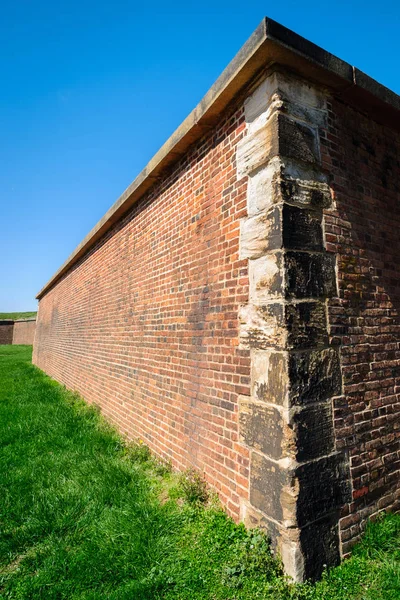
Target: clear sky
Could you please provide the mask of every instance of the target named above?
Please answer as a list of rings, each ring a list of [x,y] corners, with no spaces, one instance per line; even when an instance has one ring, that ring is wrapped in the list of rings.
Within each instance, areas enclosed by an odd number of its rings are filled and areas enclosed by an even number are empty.
[[[0,312],[36,309],[35,295],[101,217],[202,97],[264,16],[269,16],[354,65],[400,94],[399,58],[400,4],[399,0],[330,0],[286,0],[282,2],[219,0],[196,2],[138,2],[134,0],[3,0],[1,4],[0,35],[0,211]]]

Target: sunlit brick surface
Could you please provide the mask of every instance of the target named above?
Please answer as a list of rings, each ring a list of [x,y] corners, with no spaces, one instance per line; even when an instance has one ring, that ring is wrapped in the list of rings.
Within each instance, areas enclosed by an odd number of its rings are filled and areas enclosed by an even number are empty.
[[[245,128],[243,111],[240,107],[223,118],[217,128],[195,145],[169,176],[140,201],[59,283],[41,299],[34,362],[49,374],[93,403],[101,405],[104,414],[131,438],[141,438],[159,455],[181,468],[193,465],[205,472],[207,478],[217,489],[223,502],[234,517],[239,517],[239,499],[248,496],[248,450],[238,442],[238,395],[249,392],[249,352],[238,348],[238,306],[248,298],[247,260],[239,260],[239,219],[246,215],[246,180],[236,181],[235,150]]]

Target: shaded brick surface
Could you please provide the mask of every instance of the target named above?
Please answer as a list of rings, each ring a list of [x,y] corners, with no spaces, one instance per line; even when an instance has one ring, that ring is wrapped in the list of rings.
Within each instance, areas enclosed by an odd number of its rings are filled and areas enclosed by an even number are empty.
[[[341,530],[343,552],[346,553],[365,527],[366,519],[384,508],[395,510],[400,508],[400,241],[400,143],[398,133],[379,124],[338,101],[332,100],[329,106],[329,124],[325,137],[321,139],[324,168],[331,174],[331,182],[336,210],[326,214],[325,231],[327,245],[331,251],[337,253],[339,298],[329,303],[329,315],[332,339],[340,342],[343,377],[343,395],[335,400],[335,427],[337,447],[349,452],[354,500],[347,504],[342,511]]]
[[[239,349],[238,320],[239,305],[246,302],[248,295],[247,260],[239,259],[239,220],[246,215],[246,179],[238,180],[236,174],[236,146],[245,129],[243,110],[240,106],[220,119],[220,125],[197,143],[177,165],[171,174],[159,183],[124,217],[40,301],[37,335],[33,361],[55,379],[80,393],[86,400],[100,405],[104,414],[125,434],[132,438],[141,438],[160,456],[171,461],[177,469],[193,465],[202,471],[219,492],[222,501],[232,516],[239,518],[239,499],[248,496],[248,450],[238,442],[238,394],[249,394],[250,351]]]
[[[12,344],[13,337],[14,321],[10,320],[0,320],[0,344],[3,345]]]

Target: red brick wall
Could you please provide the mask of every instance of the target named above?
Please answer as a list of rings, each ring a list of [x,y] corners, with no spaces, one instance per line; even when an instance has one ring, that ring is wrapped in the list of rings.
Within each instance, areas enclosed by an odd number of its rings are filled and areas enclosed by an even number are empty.
[[[3,345],[8,344],[12,344],[13,337],[13,333],[14,321],[10,320],[2,320],[4,321],[0,321],[0,344]]]
[[[235,147],[246,131],[242,107],[221,119],[219,126],[196,144],[165,179],[159,183],[78,262],[41,300],[33,361],[57,380],[78,391],[87,401],[100,404],[105,415],[131,438],[141,438],[159,455],[171,460],[177,469],[193,465],[204,472],[232,516],[238,519],[240,499],[249,499],[249,450],[238,441],[238,397],[250,395],[250,350],[239,349],[238,309],[249,302],[247,260],[239,260],[239,221],[246,216],[247,176],[237,181]],[[397,134],[377,124],[336,100],[331,100],[327,132],[321,132],[323,167],[329,174],[336,208],[325,211],[325,244],[328,251],[337,254],[339,297],[328,302],[331,340],[340,344],[344,395],[334,399],[336,449],[348,452],[351,471],[353,501],[344,507],[340,524],[343,553],[359,536],[367,518],[387,506],[396,509],[399,478],[400,306],[400,194],[399,190],[400,150]]]
[[[243,108],[221,119],[217,128],[193,147],[165,181],[160,183],[129,212],[40,302],[34,357],[34,363],[62,383],[76,390],[87,400],[101,405],[104,414],[131,438],[141,438],[159,455],[172,461],[175,467],[183,468],[192,465],[204,471],[208,480],[215,486],[232,516],[239,516],[239,497],[246,498],[248,493],[248,452],[238,441],[238,395],[249,394],[249,351],[238,348],[238,307],[248,300],[247,261],[239,260],[239,219],[246,215],[246,179],[237,182],[235,159],[236,145],[245,128]]]
[[[12,343],[14,344],[29,345],[33,345],[36,327],[36,320],[23,320],[19,321],[14,321],[14,327]]]
[[[392,509],[400,508],[400,455],[399,451],[400,429],[400,147],[398,134],[370,120],[361,114],[337,101],[332,101],[330,108],[327,138],[323,141],[324,165],[332,176],[332,185],[337,210],[326,214],[326,248],[338,254],[339,299],[330,304],[331,335],[340,339],[341,348],[344,396],[335,401],[335,424],[338,449],[346,449],[349,453],[353,491],[353,502],[344,508],[341,523],[341,532],[344,554],[359,536],[365,524],[365,518],[388,506]]]

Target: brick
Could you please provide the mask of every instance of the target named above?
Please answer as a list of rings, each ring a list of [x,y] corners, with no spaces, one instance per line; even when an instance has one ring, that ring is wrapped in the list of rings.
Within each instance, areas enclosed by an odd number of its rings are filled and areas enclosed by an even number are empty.
[[[351,365],[343,378],[343,394],[347,401],[349,426],[342,428],[339,414],[334,420],[338,445],[352,451],[351,477],[354,485],[356,502],[350,506],[350,519],[359,509],[358,501],[364,507],[362,522],[383,508],[380,497],[388,497],[398,484],[393,481],[388,489],[380,483],[380,489],[372,494],[363,482],[372,482],[376,474],[368,455],[362,448],[378,448],[379,456],[383,461],[382,474],[389,476],[389,467],[384,458],[391,455],[390,443],[379,430],[380,426],[368,409],[377,406],[390,406],[399,420],[399,409],[386,382],[384,362],[393,359],[390,348],[398,337],[396,319],[388,314],[387,300],[396,305],[400,297],[400,290],[397,284],[399,271],[397,258],[400,248],[397,230],[400,222],[398,207],[399,191],[393,183],[399,176],[398,156],[400,149],[398,136],[388,128],[383,131],[372,119],[333,99],[330,108],[330,133],[341,142],[339,149],[330,142],[322,146],[322,163],[329,170],[335,190],[336,216],[334,220],[326,220],[325,234],[339,254],[338,266],[339,302],[329,308],[329,318],[341,345],[342,363]],[[347,553],[360,536],[356,529],[344,530],[345,524],[340,522],[343,551]],[[389,370],[398,368],[398,355]],[[357,401],[348,401],[357,394]],[[394,433],[394,427],[389,425],[388,430]],[[375,396],[369,390],[377,390]],[[373,356],[378,353],[378,362]]]

